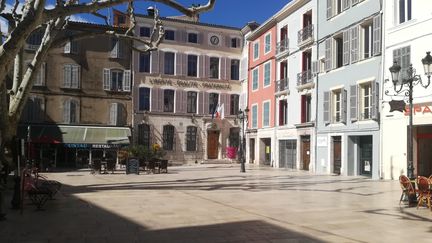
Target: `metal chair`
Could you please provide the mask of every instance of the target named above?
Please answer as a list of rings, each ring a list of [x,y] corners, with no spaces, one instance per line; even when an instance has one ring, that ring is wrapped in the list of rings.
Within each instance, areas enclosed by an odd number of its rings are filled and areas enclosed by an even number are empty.
[[[412,184],[410,180],[407,176],[403,175],[402,174],[399,178],[400,185],[402,190],[402,193],[400,199],[399,206],[404,197],[407,198],[411,195],[416,194],[416,191]]]
[[[422,206],[425,202],[428,208],[431,208],[431,201],[430,196],[431,198],[430,189],[430,184],[429,179],[423,176],[418,176],[417,180],[416,181],[418,189],[419,194],[418,198],[418,202],[417,209],[422,203]]]

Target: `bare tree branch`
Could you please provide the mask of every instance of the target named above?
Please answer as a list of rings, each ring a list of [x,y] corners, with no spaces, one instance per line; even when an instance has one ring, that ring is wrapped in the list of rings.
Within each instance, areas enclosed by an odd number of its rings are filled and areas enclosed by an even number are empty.
[[[13,77],[13,85],[11,91],[10,89],[10,94],[12,95],[17,93],[18,87],[22,79],[23,63],[23,51],[21,48],[21,50],[17,55],[15,58],[14,70]]]
[[[16,22],[18,22],[20,18],[19,14],[17,13],[17,9],[19,5],[19,0],[15,0],[15,3],[13,7],[12,14],[13,17]]]
[[[68,6],[57,6],[53,9],[45,10],[44,15],[44,20],[47,21],[51,19],[55,19],[62,16],[67,16],[75,14],[84,13],[88,13],[118,5],[124,3],[131,1],[129,0],[109,0],[105,1],[94,1],[89,3],[79,4]],[[162,3],[177,10],[186,15],[190,17],[195,17],[200,13],[208,11],[214,8],[216,0],[209,0],[207,4],[197,7],[192,7],[188,8],[180,4],[174,0],[146,0],[152,2],[157,2]]]
[[[5,9],[6,5],[6,0],[0,0],[0,12],[1,14],[4,9]]]
[[[134,12],[135,11],[133,3],[133,1],[129,1],[128,8],[129,17],[130,21],[129,28],[126,32],[125,34],[128,35],[132,34],[133,36],[134,34],[134,32],[137,21],[136,20]]]

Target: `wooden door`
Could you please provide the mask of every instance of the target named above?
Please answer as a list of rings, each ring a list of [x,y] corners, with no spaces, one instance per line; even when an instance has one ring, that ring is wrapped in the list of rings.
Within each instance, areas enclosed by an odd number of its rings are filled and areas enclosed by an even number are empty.
[[[219,135],[219,131],[208,131],[207,149],[207,153],[208,159],[217,159],[218,157],[218,149]]]
[[[431,150],[432,139],[418,139],[418,149],[417,174],[419,176],[424,176],[429,177],[432,173],[432,167],[431,163],[432,159],[432,148]]]
[[[341,137],[334,137],[333,140],[333,173],[338,174],[342,173],[341,172]]]
[[[303,139],[302,142],[302,158],[303,170],[309,170],[310,160],[310,140],[308,139]]]

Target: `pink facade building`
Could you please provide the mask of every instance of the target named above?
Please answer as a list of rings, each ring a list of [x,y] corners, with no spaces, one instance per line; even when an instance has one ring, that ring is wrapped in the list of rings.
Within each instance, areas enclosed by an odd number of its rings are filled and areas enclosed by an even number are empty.
[[[248,90],[249,96],[248,100],[249,114],[248,124],[249,150],[248,163],[257,163],[269,165],[273,162],[273,159],[271,147],[273,147],[272,134],[274,133],[275,119],[275,107],[276,109],[274,94],[275,94],[276,66],[275,53],[276,55],[277,29],[275,24],[271,25],[266,24],[260,27],[252,33],[249,39],[249,57],[248,80]]]

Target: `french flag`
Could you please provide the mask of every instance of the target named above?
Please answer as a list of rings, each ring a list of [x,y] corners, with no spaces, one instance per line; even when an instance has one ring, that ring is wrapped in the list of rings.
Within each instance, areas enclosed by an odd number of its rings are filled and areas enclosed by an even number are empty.
[[[224,119],[224,108],[223,104],[218,104],[215,110],[212,115],[212,119],[216,118],[223,119]]]

